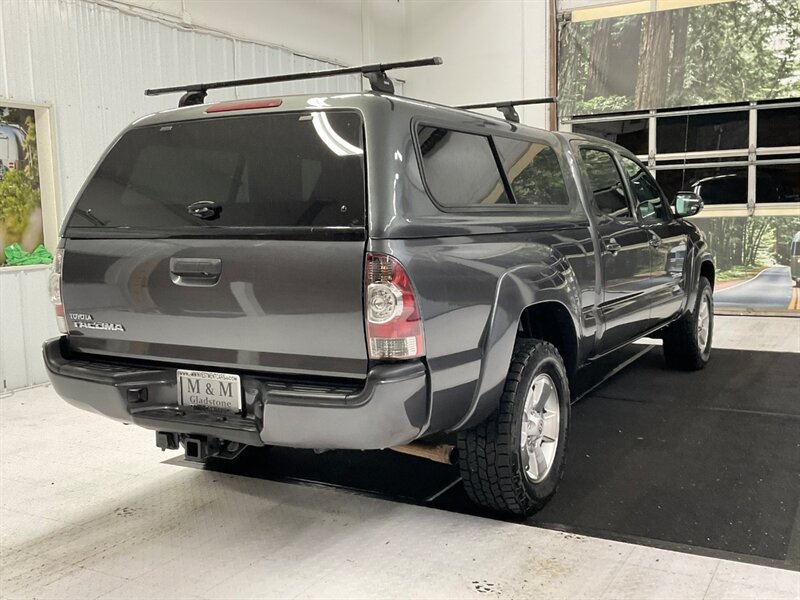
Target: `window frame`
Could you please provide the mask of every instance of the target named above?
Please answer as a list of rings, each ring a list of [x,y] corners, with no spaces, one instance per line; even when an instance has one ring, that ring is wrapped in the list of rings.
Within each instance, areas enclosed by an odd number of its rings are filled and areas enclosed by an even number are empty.
[[[36,146],[39,165],[39,185],[41,193],[41,200],[43,244],[48,251],[54,253],[58,246],[61,235],[62,221],[70,209],[70,203],[64,204],[60,196],[60,159],[57,147],[55,113],[53,105],[47,102],[35,102],[31,100],[10,98],[0,98],[0,107],[15,108],[33,111],[36,130]],[[11,266],[4,264],[0,268],[4,272],[40,269],[41,265],[25,265]],[[81,192],[81,186],[76,191]]]

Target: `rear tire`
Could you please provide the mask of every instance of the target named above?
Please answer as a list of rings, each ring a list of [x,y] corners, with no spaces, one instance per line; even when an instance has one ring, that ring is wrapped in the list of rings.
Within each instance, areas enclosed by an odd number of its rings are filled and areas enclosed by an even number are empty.
[[[570,394],[565,366],[556,348],[547,342],[526,338],[517,342],[498,408],[482,424],[458,434],[458,449],[459,465],[466,492],[473,502],[492,510],[521,517],[529,516],[543,507],[555,493],[563,473],[566,455],[566,442],[570,416]]]
[[[673,368],[690,371],[703,369],[709,361],[713,334],[713,299],[711,283],[702,275],[699,281],[697,298],[694,307],[676,322],[664,330],[663,341],[663,352],[667,365]]]

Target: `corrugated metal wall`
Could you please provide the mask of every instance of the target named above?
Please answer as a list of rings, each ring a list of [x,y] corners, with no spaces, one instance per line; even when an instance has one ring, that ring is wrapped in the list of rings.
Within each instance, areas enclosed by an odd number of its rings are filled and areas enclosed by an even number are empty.
[[[42,341],[58,335],[53,309],[46,292],[50,270],[48,265],[24,268],[13,267],[0,269],[0,315],[2,322],[0,329],[0,393],[7,390],[30,386],[47,380],[45,368],[40,353]]]
[[[105,148],[126,125],[143,115],[175,106],[179,96],[144,97],[145,88],[203,81],[249,77],[331,68],[329,64],[282,49],[193,30],[185,30],[173,24],[132,15],[112,8],[78,0],[33,1],[29,0],[0,0],[0,99],[51,105],[56,139],[56,165],[60,189],[59,212],[62,216]],[[0,348],[0,390],[5,379],[10,389],[45,382],[43,369],[30,366],[44,338],[55,330],[51,306],[39,300],[46,297],[46,274],[37,270],[0,273]],[[213,100],[271,95],[360,91],[362,78],[355,76],[211,92]],[[25,356],[29,366],[21,368],[17,356]]]

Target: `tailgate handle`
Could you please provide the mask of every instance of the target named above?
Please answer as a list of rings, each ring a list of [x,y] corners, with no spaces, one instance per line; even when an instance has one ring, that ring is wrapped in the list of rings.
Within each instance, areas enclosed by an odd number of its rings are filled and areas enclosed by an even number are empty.
[[[170,273],[172,281],[177,285],[196,286],[209,286],[214,285],[218,282],[221,272],[221,259],[201,258],[172,258],[170,261]]]

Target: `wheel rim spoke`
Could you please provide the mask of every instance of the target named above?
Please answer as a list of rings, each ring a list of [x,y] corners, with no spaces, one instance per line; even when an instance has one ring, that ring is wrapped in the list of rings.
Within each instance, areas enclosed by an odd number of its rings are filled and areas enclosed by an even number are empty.
[[[705,349],[709,339],[710,319],[710,307],[708,298],[704,297],[701,302],[698,312],[697,323],[697,339],[698,345],[701,349]]]
[[[525,450],[528,440],[528,429],[529,421],[527,413],[523,412],[522,434],[520,438],[520,444],[523,449],[523,453],[527,451]]]
[[[556,441],[558,438],[559,421],[555,413],[548,413],[544,415],[543,432],[542,432],[545,439],[549,441]]]
[[[533,380],[526,396],[521,422],[520,451],[521,464],[528,479],[534,482],[539,482],[547,476],[553,465],[557,449],[560,426],[560,407],[558,390],[549,374],[540,373]]]
[[[533,470],[535,469],[537,477],[549,470],[548,462],[543,451],[541,447],[536,447],[533,452],[532,462],[535,466]]]
[[[554,390],[549,378],[549,377],[540,380],[537,386],[539,390],[539,392],[534,405],[536,411],[541,412],[550,399],[554,394]]]
[[[522,445],[522,461],[523,467],[528,475],[532,477],[537,477],[536,469],[536,465],[532,458],[531,454],[528,451],[527,444]]]

